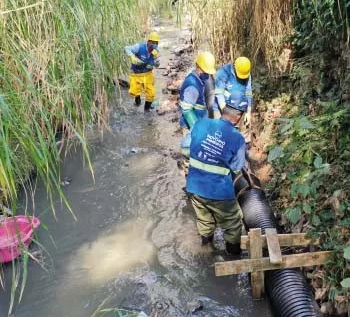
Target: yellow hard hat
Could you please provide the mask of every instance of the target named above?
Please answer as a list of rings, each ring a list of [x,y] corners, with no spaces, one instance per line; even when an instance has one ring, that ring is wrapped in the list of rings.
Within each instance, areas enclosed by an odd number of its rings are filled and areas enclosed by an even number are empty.
[[[246,57],[239,57],[235,60],[234,64],[235,70],[238,77],[238,78],[242,79],[246,79],[250,76],[251,64],[250,60]]]
[[[215,74],[216,71],[215,66],[215,58],[213,54],[209,52],[201,52],[198,56],[196,60],[196,63],[202,70],[203,71],[208,74]]]
[[[150,41],[159,42],[160,38],[158,33],[154,31],[152,32],[148,35],[148,40]]]

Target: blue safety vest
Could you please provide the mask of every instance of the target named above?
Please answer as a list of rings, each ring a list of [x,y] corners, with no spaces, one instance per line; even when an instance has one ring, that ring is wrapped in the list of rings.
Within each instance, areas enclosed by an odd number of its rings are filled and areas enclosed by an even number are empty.
[[[140,42],[138,51],[134,53],[136,57],[143,61],[146,64],[136,65],[132,64],[131,66],[131,70],[135,73],[143,73],[148,72],[152,70],[155,64],[155,60],[153,55],[148,52],[147,45],[146,43],[141,43]]]
[[[184,127],[188,127],[188,126],[183,116],[183,112],[193,110],[198,118],[202,119],[208,116],[207,108],[205,104],[205,97],[204,92],[205,86],[204,82],[200,79],[194,71],[193,71],[187,75],[180,89],[180,108],[182,114],[180,120],[180,126]],[[198,92],[198,96],[196,100],[193,100],[193,103],[187,103],[184,99],[184,95],[186,88],[193,86]]]
[[[190,165],[187,180],[186,191],[208,199],[219,200],[227,200],[236,198],[233,183],[234,173],[242,169],[245,164],[245,143],[244,138],[231,122],[224,119],[212,119],[206,118],[197,122],[194,126],[191,133],[190,158]]]
[[[237,80],[233,67],[232,62],[224,65],[218,70],[216,74],[215,87],[215,100],[214,111],[218,110],[218,105],[225,102],[224,100],[228,98],[235,92],[239,92],[241,95],[241,100],[246,99],[248,103],[248,107],[252,107],[252,92],[251,75],[248,79],[247,83],[243,84]]]

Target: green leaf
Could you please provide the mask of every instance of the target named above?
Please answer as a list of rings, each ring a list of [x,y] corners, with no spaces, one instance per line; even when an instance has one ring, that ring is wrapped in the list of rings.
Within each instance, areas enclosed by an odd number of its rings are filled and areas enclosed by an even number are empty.
[[[313,215],[312,218],[312,224],[315,226],[319,226],[321,222],[321,221],[318,215]]]
[[[350,246],[346,246],[348,247],[344,248],[344,258],[348,260],[350,260]]]
[[[322,158],[319,156],[317,156],[313,163],[315,168],[320,168],[322,165]]]
[[[311,164],[312,163],[312,159],[313,155],[311,151],[306,151],[303,157],[303,161],[308,164]]]
[[[283,148],[280,146],[276,146],[276,147],[269,151],[268,160],[269,162],[273,162],[272,161],[283,156]]]
[[[19,301],[20,303],[24,292],[25,285],[26,285],[28,269],[28,262],[29,254],[28,250],[25,250],[23,253],[22,257],[23,261],[23,273],[21,289],[19,299]]]
[[[311,205],[307,203],[303,203],[303,210],[306,214],[310,214],[312,210],[311,206],[309,206]]]
[[[294,224],[295,224],[300,220],[301,216],[301,211],[299,207],[295,207],[295,208],[290,209],[287,216],[288,216],[289,220]]]
[[[291,194],[290,192],[291,198],[293,198],[297,196],[298,188],[298,184],[294,183],[293,183],[291,187]]]
[[[309,121],[306,117],[302,117],[301,119],[300,117],[299,123],[299,127],[303,129],[310,129],[314,127]]]
[[[280,132],[283,134],[287,131],[292,127],[293,127],[294,123],[294,120],[289,120],[287,123],[282,126]]]
[[[302,198],[306,198],[306,197],[310,192],[310,188],[307,184],[303,183],[304,184],[299,184],[298,187],[298,192],[304,197]]]
[[[341,286],[344,288],[350,288],[350,278],[348,278],[344,279],[341,283]]]
[[[333,194],[334,197],[336,197],[340,195],[342,191],[343,190],[340,189],[336,190]]]

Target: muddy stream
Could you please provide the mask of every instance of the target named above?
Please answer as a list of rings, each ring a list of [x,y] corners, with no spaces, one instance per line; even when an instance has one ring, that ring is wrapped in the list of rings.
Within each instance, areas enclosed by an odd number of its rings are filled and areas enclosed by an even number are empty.
[[[174,157],[179,150],[181,135],[174,132],[178,128],[177,113],[171,112],[159,117],[155,112],[143,114],[143,107],[136,107],[122,88],[120,102],[126,110],[124,114],[111,113],[111,131],[104,134],[103,139],[96,136],[90,139],[91,159],[94,167],[94,182],[88,167],[82,163],[81,150],[71,151],[63,163],[63,175],[72,180],[63,189],[78,220],[76,222],[58,198],[55,202],[57,222],[54,218],[43,185],[37,189],[34,208],[30,203],[28,207],[44,223],[39,232],[40,243],[45,247],[47,252],[34,250],[44,264],[45,270],[30,259],[27,284],[21,304],[15,306],[13,317],[90,317],[102,303],[104,308],[123,308],[139,309],[153,316],[191,316],[194,301],[199,300],[203,303],[203,308],[192,315],[199,316],[259,316],[263,317],[272,316],[267,301],[254,301],[251,296],[248,275],[216,278],[214,274],[214,262],[222,260],[222,253],[201,247],[195,224],[195,214],[182,188],[186,183]],[[181,31],[174,25],[158,25],[162,40],[160,44],[163,67],[171,55],[170,51],[176,46],[180,37],[186,36],[186,30]],[[0,291],[0,317],[7,316],[12,273],[11,264],[4,267],[6,280],[6,291]],[[158,97],[161,102],[167,98],[161,92],[166,83],[161,70],[156,70]]]

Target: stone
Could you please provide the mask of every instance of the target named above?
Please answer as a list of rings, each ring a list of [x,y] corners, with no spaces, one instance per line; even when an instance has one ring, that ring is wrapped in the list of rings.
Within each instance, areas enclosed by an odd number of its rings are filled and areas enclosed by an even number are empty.
[[[320,309],[323,314],[333,315],[334,311],[333,305],[329,302],[325,302],[324,304],[323,302]]]
[[[345,300],[344,302],[338,303],[338,301],[335,305],[335,308],[337,316],[345,317],[350,315],[348,315],[350,309],[350,305]]]
[[[191,52],[193,49],[191,44],[184,44],[184,45],[177,47],[174,49],[174,54],[178,56],[184,54],[186,52]]]
[[[203,309],[203,302],[199,300],[194,300],[192,301],[187,303],[188,309],[191,314],[194,314],[199,311]]]
[[[170,91],[178,91],[179,89],[179,88],[173,85],[170,85],[166,88]]]
[[[343,94],[341,97],[342,101],[346,101],[350,100],[350,95],[348,94]]]
[[[62,183],[60,183],[62,187],[64,187],[70,184],[72,180],[69,176],[67,176],[60,182]]]
[[[327,288],[317,288],[315,291],[315,299],[316,301],[320,300],[324,300],[326,296],[327,292]]]

